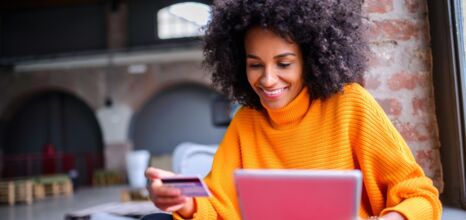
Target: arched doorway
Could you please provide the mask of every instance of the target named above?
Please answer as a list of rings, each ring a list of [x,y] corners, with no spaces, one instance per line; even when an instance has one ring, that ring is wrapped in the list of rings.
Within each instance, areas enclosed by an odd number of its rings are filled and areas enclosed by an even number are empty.
[[[154,155],[171,154],[175,146],[182,142],[192,142],[209,145],[219,143],[223,137],[225,130],[225,126],[216,126],[213,121],[212,102],[219,94],[214,90],[206,86],[193,83],[184,83],[168,87],[160,91],[149,100],[134,116],[131,123],[131,138],[134,144],[134,149],[147,149]]]
[[[6,124],[3,152],[4,162],[3,177],[14,177],[58,173],[66,173],[73,168],[79,172],[79,184],[90,184],[90,176],[93,170],[102,166],[102,153],[103,147],[101,130],[93,111],[85,102],[73,95],[60,91],[47,91],[29,96],[21,100],[16,106],[9,110],[11,112]]]

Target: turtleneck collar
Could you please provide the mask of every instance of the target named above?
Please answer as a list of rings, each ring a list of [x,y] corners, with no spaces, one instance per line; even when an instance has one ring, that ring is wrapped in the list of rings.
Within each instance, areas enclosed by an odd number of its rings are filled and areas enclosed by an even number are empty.
[[[284,107],[277,109],[269,109],[262,103],[272,123],[273,127],[282,127],[287,125],[294,124],[298,122],[304,117],[310,106],[311,102],[310,96],[307,87],[304,87],[297,97],[289,103]]]

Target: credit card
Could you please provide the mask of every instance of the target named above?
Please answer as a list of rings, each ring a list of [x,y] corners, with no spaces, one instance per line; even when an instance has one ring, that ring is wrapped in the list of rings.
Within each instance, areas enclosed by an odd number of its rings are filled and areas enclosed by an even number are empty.
[[[171,187],[178,188],[184,196],[189,197],[208,197],[211,195],[209,190],[207,186],[199,176],[174,176],[172,177],[166,177],[161,179],[163,185]]]

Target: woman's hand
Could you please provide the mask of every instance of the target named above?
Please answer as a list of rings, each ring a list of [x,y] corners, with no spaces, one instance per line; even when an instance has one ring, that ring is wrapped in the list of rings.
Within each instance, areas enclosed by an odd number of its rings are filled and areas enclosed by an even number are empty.
[[[164,211],[172,212],[176,211],[184,217],[192,217],[194,210],[194,203],[193,198],[185,197],[181,194],[180,190],[175,188],[162,186],[161,178],[166,177],[174,176],[175,174],[171,172],[150,167],[145,171],[145,175],[149,182],[147,188],[149,192],[151,201],[161,210]]]
[[[365,219],[360,217],[359,220],[369,220],[373,219],[374,220],[374,219],[387,220],[405,220],[405,218],[400,213],[396,212],[388,212],[387,214],[381,217],[375,218],[367,218]]]

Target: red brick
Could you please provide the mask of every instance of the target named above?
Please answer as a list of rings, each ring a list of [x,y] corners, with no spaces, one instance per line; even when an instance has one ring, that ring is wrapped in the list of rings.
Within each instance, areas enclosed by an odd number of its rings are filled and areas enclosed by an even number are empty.
[[[117,11],[112,11],[108,7],[107,12],[107,33],[109,33],[107,37],[107,47],[113,49],[124,48],[126,44],[127,38],[127,27],[126,22],[127,16],[127,8],[125,4],[120,4]]]
[[[416,116],[417,116],[423,113],[426,114],[428,113],[428,104],[430,99],[426,98],[414,97],[412,101],[413,115]]]
[[[395,125],[400,133],[406,141],[420,142],[429,140],[431,136],[431,134],[429,134],[429,128],[432,127],[425,123],[418,123],[415,125],[409,122],[403,123],[397,122],[399,123],[395,123]]]
[[[377,76],[375,76],[369,75],[364,78],[364,81],[363,86],[368,89],[374,90],[378,89],[381,84],[381,82]]]
[[[408,11],[412,13],[421,13],[425,11],[423,10],[426,6],[426,2],[425,1],[417,0],[405,0],[404,3],[405,6]]]
[[[431,52],[430,48],[426,47],[422,48],[420,48],[414,49],[408,48],[404,49],[411,52],[406,53],[406,59],[410,59],[410,63],[414,64],[414,66],[420,70],[427,71],[431,72],[432,64],[432,59]]]
[[[389,88],[394,91],[397,91],[402,89],[406,89],[411,90],[415,88],[417,83],[418,78],[417,75],[408,73],[406,72],[395,73],[389,80],[388,83]]]
[[[421,72],[417,74],[417,82],[420,87],[425,87],[423,88],[430,86],[432,82],[432,78],[429,72]]]
[[[368,36],[371,41],[396,40],[408,40],[412,38],[419,38],[421,33],[421,29],[420,24],[410,20],[404,20],[397,19],[393,20],[388,20],[374,21],[371,23],[369,23]]]
[[[392,66],[394,62],[395,52],[396,51],[391,48],[389,48],[385,46],[377,46],[381,44],[379,44],[375,42],[374,41],[373,48],[369,53],[368,58],[368,63],[369,67],[388,67]]]
[[[367,13],[385,13],[393,11],[393,0],[365,0],[363,6],[363,11]]]
[[[392,98],[388,99],[377,99],[377,101],[381,106],[384,110],[386,114],[398,117],[401,113],[402,111],[402,106],[400,102],[396,99]]]
[[[430,169],[428,170],[435,168],[436,163],[435,158],[436,160],[433,150],[420,150],[415,152],[415,157],[417,162],[425,169]]]

